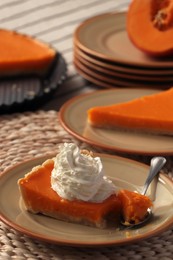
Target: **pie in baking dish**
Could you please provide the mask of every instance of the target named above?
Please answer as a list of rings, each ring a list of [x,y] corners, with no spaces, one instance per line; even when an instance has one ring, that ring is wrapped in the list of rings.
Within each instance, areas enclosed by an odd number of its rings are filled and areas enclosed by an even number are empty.
[[[45,75],[51,66],[56,56],[56,51],[47,44],[41,42],[29,36],[24,35],[13,31],[1,29],[0,32],[0,77],[6,76],[21,75],[30,74]]]

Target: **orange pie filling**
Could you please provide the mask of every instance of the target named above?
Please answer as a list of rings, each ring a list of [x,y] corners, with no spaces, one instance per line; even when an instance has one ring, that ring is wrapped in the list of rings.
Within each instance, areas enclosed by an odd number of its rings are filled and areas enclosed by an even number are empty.
[[[143,96],[127,102],[119,103],[106,106],[91,107],[88,111],[88,121],[92,126],[104,128],[113,128],[133,130],[142,131],[153,133],[167,134],[172,135],[173,133],[173,118],[172,114],[173,108],[173,87],[171,89],[147,96]]]
[[[112,195],[107,199],[101,203],[83,202],[84,201],[75,200],[71,201],[66,199],[61,198],[51,187],[51,172],[54,166],[54,160],[48,160],[41,166],[34,168],[31,173],[27,174],[24,178],[19,180],[18,182],[23,199],[28,210],[34,213],[40,213],[63,220],[91,225],[95,223],[98,227],[106,225],[105,221],[105,217],[109,215],[114,215],[115,218],[119,217],[121,204],[120,201],[116,195]]]
[[[8,30],[4,30],[0,29],[0,46],[1,50],[0,61],[0,76],[7,76],[25,74],[35,74],[44,75],[48,71],[54,60],[56,56],[56,51],[48,45],[28,36],[15,32]]]
[[[133,192],[126,190],[121,190],[118,194],[118,198],[120,199],[122,207],[122,214],[123,218],[126,223],[138,223],[144,219],[147,213],[147,209],[151,207],[152,207],[152,203],[150,199],[148,197],[135,192]]]

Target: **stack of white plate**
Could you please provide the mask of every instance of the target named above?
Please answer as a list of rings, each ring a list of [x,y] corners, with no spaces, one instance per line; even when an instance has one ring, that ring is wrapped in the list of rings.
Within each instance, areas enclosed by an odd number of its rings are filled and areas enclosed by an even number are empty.
[[[173,86],[173,59],[156,59],[146,55],[146,54],[136,48],[129,40],[126,29],[126,13],[106,13],[90,18],[79,25],[74,34],[74,64],[78,72],[86,79],[102,87],[131,87],[158,88],[163,89]]]

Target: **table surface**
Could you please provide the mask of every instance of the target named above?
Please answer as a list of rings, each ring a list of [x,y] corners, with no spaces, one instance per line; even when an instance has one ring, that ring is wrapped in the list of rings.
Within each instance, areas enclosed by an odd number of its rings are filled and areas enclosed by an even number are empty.
[[[85,93],[91,92],[101,88],[82,78],[77,72],[73,64],[73,33],[75,29],[81,22],[90,17],[103,13],[115,11],[123,11],[127,9],[130,0],[70,0],[0,0],[1,15],[0,20],[0,27],[13,30],[36,37],[52,45],[62,54],[66,61],[68,69],[66,81],[59,87],[52,97],[43,104],[40,104],[37,111],[32,111],[32,106],[29,112],[25,112],[0,115],[0,171],[2,172],[12,166],[34,157],[57,151],[60,143],[67,142],[75,142],[82,148],[87,148],[92,149],[98,152],[109,152],[88,145],[81,142],[68,134],[60,125],[58,119],[58,111],[64,102],[73,97]],[[94,248],[82,248],[68,247],[48,244],[31,238],[19,233],[0,221],[0,259],[56,259],[99,259],[103,260],[110,259],[158,259],[171,260],[173,255],[173,230],[171,229],[155,237],[129,245],[116,247]],[[151,158],[148,156],[133,155],[123,154],[122,156],[130,158],[148,164]],[[168,166],[164,170],[172,179],[172,167],[173,157],[168,155]]]

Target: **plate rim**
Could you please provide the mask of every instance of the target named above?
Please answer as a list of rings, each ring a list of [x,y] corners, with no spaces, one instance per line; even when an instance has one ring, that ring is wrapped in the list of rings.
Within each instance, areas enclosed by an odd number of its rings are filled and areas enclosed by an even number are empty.
[[[86,80],[93,83],[102,88],[106,88],[110,89],[111,88],[122,87],[122,86],[111,84],[104,81],[101,81],[97,78],[95,78],[84,72],[74,63],[74,65],[79,74]],[[82,93],[81,95],[83,95]]]
[[[108,12],[97,15],[96,15],[85,20],[76,28],[74,32],[73,39],[74,45],[75,45],[80,49],[89,54],[94,56],[95,58],[99,58],[104,60],[105,61],[109,61],[118,63],[122,65],[122,64],[127,65],[134,66],[142,68],[153,68],[158,69],[163,67],[165,68],[169,68],[173,67],[173,61],[167,61],[167,64],[157,64],[155,61],[155,64],[143,64],[136,62],[130,61],[126,62],[121,60],[122,59],[115,59],[110,56],[108,56],[102,52],[91,49],[81,43],[78,36],[80,31],[84,27],[102,17],[111,16],[125,16],[127,15],[127,11],[117,11],[113,12]]]
[[[121,72],[122,73],[127,73],[133,75],[139,75],[137,74],[144,76],[149,75],[147,76],[152,76],[156,74],[159,72],[163,73],[158,75],[168,76],[166,75],[172,75],[173,69],[161,69],[163,68],[158,69],[144,68],[143,68],[128,66],[124,64],[119,64],[116,62],[112,62],[104,60],[98,57],[95,57],[91,54],[87,53],[78,46],[74,46],[74,52],[78,54],[77,55],[82,57],[84,59],[97,65],[104,67],[104,66],[108,69],[109,69]]]
[[[107,68],[102,65],[96,64],[92,62],[90,62],[86,59],[84,58],[80,55],[75,52],[74,55],[74,64],[76,61],[78,62],[91,70],[94,69],[98,74],[103,72],[107,77],[111,76],[127,80],[141,81],[145,81],[146,77],[146,75],[134,74],[124,72],[120,72],[120,71],[113,69],[115,70],[109,69]],[[162,74],[161,77],[159,73],[158,77],[155,75],[147,75],[148,79],[147,83],[148,82],[155,84],[158,84],[158,80],[160,82],[167,82],[167,83],[173,80],[173,76],[172,75],[168,75],[165,77],[164,78]]]
[[[90,242],[80,242],[78,239],[77,243],[69,240],[68,239],[64,240],[58,240],[49,236],[44,237],[41,235],[31,231],[24,227],[21,227],[21,225],[15,223],[9,220],[9,218],[5,216],[1,213],[1,209],[0,211],[0,220],[8,226],[12,228],[22,234],[33,238],[42,241],[54,244],[60,245],[80,247],[86,246],[84,247],[91,247],[112,246],[127,245],[147,239],[152,238],[150,237],[156,236],[164,232],[169,229],[172,225],[173,224],[173,220],[170,219],[160,227],[159,228],[158,226],[156,230],[149,231],[141,235],[134,238],[121,239],[117,241],[99,242],[97,242],[93,244],[93,242],[89,243]],[[25,160],[10,167],[8,167],[8,169],[4,171],[0,174],[0,180],[5,176],[10,175],[13,170],[19,167],[19,168],[25,165],[26,164],[33,163],[33,165],[37,165],[36,162],[41,160],[43,161],[46,159],[51,158],[57,154],[58,153],[51,153],[40,156],[27,160]],[[102,153],[94,153],[95,156],[99,156],[102,158],[109,158],[127,162],[127,163],[131,163],[131,164],[140,166],[143,168],[149,169],[149,166],[144,163],[127,158],[122,157],[117,155],[113,155]],[[173,186],[173,183],[169,177],[165,174],[160,172],[159,177],[162,181],[162,179],[166,181],[169,185]]]
[[[172,86],[172,83],[171,85],[169,80],[169,82],[165,81],[160,81],[160,83],[152,81],[153,82],[148,82],[143,80],[139,80],[139,81],[135,79],[126,78],[122,76],[122,78],[107,74],[107,72],[101,72],[97,70],[99,69],[93,69],[89,66],[85,64],[81,64],[83,63],[79,60],[80,59],[74,58],[74,65],[79,72],[82,71],[84,76],[90,78],[92,79],[90,80],[96,79],[100,81],[101,83],[104,82],[107,84],[110,84],[110,86],[119,86],[127,88],[129,87],[137,88],[141,87],[142,88],[156,88],[165,89]]]
[[[85,98],[93,95],[98,93],[122,91],[139,90],[148,90],[158,91],[158,92],[162,90],[155,89],[139,88],[141,89],[135,88],[120,88],[116,87],[118,88],[113,88],[98,90],[93,91],[93,92],[81,94],[80,96],[76,96],[70,99],[63,104],[59,111],[58,117],[61,125],[66,131],[76,138],[91,145],[94,145],[100,148],[116,152],[123,153],[133,154],[148,155],[152,156],[153,155],[173,155],[173,150],[171,151],[164,150],[164,151],[159,152],[158,150],[152,151],[145,150],[145,151],[134,150],[122,148],[113,147],[109,145],[105,145],[101,143],[93,141],[86,137],[82,136],[82,135],[75,132],[73,130],[64,119],[64,115],[69,106],[70,105],[75,102],[81,99],[81,100]]]

